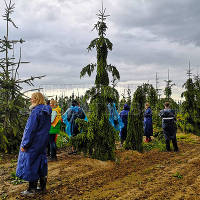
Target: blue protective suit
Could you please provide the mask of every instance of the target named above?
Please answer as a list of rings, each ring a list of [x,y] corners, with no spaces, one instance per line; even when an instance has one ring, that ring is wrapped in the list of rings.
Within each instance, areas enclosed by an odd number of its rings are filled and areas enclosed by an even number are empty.
[[[127,131],[128,119],[128,115],[130,108],[128,105],[129,104],[124,104],[124,108],[123,109],[120,113],[120,117],[124,125],[124,126],[120,131],[120,136],[122,141],[125,141],[127,136]]]
[[[69,137],[77,135],[79,131],[78,132],[78,127],[75,122],[75,121],[77,118],[84,119],[86,121],[88,121],[87,117],[82,109],[83,108],[81,108],[77,106],[71,106],[71,107],[67,109],[67,111],[63,114],[62,118],[64,123],[66,124],[66,133],[67,133]]]
[[[114,127],[116,131],[120,131],[124,126],[124,125],[116,109],[115,104],[116,103],[110,103],[107,105],[109,112],[109,120],[110,124]]]
[[[152,112],[150,107],[149,107],[145,110],[144,117],[144,136],[148,137],[148,138],[153,135],[153,131],[152,118]]]
[[[16,172],[16,176],[27,181],[31,182],[36,181],[41,177],[47,176],[47,161],[46,150],[48,142],[49,136],[49,130],[51,126],[51,110],[50,106],[42,105],[36,105],[38,106],[34,107],[27,121],[24,132],[20,147],[20,150],[22,146],[25,150],[25,152],[19,151],[18,161],[17,166]]]

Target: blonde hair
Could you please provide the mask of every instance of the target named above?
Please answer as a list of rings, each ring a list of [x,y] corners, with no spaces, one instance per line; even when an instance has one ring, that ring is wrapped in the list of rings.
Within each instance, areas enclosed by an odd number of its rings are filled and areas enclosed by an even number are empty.
[[[51,101],[50,99],[50,104],[51,104],[55,106],[59,105],[58,104],[56,100],[52,99]]]
[[[145,102],[145,106],[148,107],[151,105],[147,102],[146,104]]]
[[[44,104],[45,105],[46,104],[45,99],[42,93],[38,92],[36,92],[32,94],[31,98],[35,100],[35,105]]]

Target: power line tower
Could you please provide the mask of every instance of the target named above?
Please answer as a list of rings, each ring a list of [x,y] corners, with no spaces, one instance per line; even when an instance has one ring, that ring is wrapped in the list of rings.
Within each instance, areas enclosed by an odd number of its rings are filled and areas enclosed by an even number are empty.
[[[190,62],[189,60],[188,70],[187,71],[187,75],[189,78],[190,80],[192,75],[191,69]]]
[[[160,92],[162,90],[158,88],[159,81],[158,74],[156,71],[156,91],[159,98],[160,99],[161,95]]]

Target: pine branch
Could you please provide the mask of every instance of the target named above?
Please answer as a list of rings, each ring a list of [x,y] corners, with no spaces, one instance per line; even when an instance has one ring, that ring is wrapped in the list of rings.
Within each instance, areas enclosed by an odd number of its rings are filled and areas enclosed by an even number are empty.
[[[110,64],[111,65],[107,65],[107,70],[112,73],[113,78],[117,79],[118,81],[120,78],[120,74],[116,67]]]
[[[31,86],[33,86],[33,83],[32,83],[34,79],[40,79],[46,76],[47,75],[42,75],[44,76],[33,76],[35,77],[31,76],[32,77],[24,80],[22,80],[20,79],[16,81],[16,84],[25,83],[26,83]]]
[[[15,75],[14,78],[16,81],[16,75],[18,74],[18,70],[21,62],[21,46],[20,48],[20,52],[19,61],[17,67],[15,71]]]
[[[96,66],[96,64],[91,64],[93,63],[89,64],[88,65],[84,67],[80,73],[80,78],[86,75],[87,73],[90,78],[91,74],[94,70]]]
[[[89,52],[92,48],[96,47],[96,44],[98,40],[98,38],[95,38],[94,41],[93,39],[87,49]]]

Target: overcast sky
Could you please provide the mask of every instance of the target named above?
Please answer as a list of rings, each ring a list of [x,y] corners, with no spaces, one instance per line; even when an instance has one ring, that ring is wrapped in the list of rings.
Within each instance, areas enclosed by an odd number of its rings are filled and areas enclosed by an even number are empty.
[[[109,52],[108,59],[108,64],[114,65],[118,68],[121,77],[119,85],[125,84],[134,87],[144,82],[149,82],[155,86],[155,81],[156,71],[158,74],[160,88],[164,88],[169,68],[170,74],[170,79],[177,85],[173,87],[173,93],[180,94],[182,85],[187,78],[186,74],[188,67],[189,59],[190,61],[193,74],[197,74],[199,69],[200,57],[200,0],[104,0],[104,6],[109,16],[106,21],[108,28],[106,37],[108,37],[113,44],[113,51]],[[10,39],[17,39],[22,38],[26,41],[22,46],[22,56],[24,61],[28,61],[31,63],[20,67],[20,77],[23,78],[32,75],[48,75],[41,80],[36,83],[42,86],[52,84],[57,86],[67,84],[77,84],[86,85],[94,82],[94,76],[90,78],[86,77],[80,79],[80,72],[83,67],[92,62],[96,62],[96,55],[95,48],[91,53],[86,50],[91,40],[97,37],[97,32],[92,30],[93,26],[97,21],[96,15],[101,7],[101,0],[12,0],[15,4],[15,11],[12,16],[14,21],[19,28],[18,29],[10,28]],[[0,38],[5,34],[5,23],[1,17],[0,24]],[[0,14],[4,15],[4,1],[0,0]],[[15,47],[15,55],[17,58],[19,48]]]

